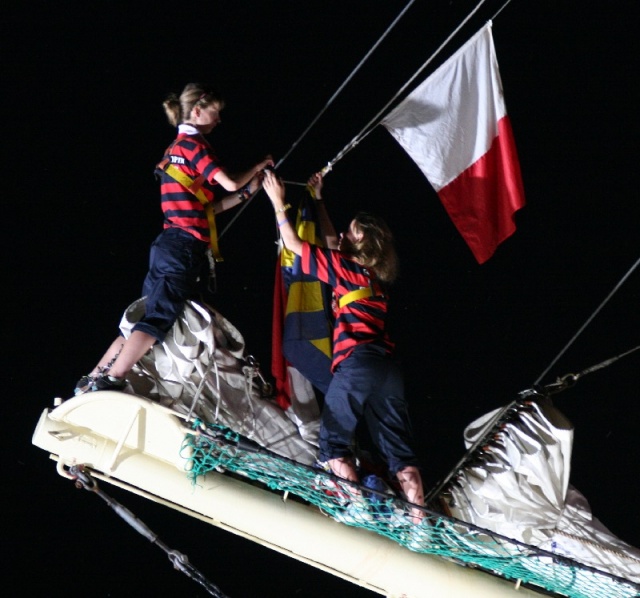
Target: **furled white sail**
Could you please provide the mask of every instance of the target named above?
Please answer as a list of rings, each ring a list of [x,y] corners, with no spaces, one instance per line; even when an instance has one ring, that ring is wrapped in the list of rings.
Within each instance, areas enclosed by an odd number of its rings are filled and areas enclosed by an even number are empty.
[[[470,458],[441,494],[441,500],[452,516],[480,527],[566,557],[606,572],[640,583],[640,551],[615,536],[592,514],[586,498],[569,483],[573,437],[573,426],[548,398],[523,403],[496,427],[496,418],[502,410],[492,411],[470,424],[463,435],[468,448],[485,436],[487,441],[471,453]]]
[[[304,464],[313,464],[316,456],[318,422],[299,422],[299,412],[295,422],[274,402],[264,395],[261,388],[260,373],[246,351],[244,339],[238,330],[214,308],[190,300],[162,343],[158,343],[137,363],[128,379],[134,393],[159,401],[163,405],[184,414],[190,413],[208,423],[220,423],[276,453]],[[144,312],[144,297],[130,305],[123,315],[120,327],[126,338]]]

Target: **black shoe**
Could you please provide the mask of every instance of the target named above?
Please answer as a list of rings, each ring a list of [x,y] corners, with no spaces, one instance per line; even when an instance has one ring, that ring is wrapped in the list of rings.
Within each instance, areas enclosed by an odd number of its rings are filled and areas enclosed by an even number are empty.
[[[80,378],[76,384],[73,393],[74,395],[78,395],[88,391],[90,386],[92,385],[95,379],[94,377],[89,375],[85,375]]]
[[[126,383],[126,379],[121,379],[102,374],[84,376],[77,382],[74,391],[75,396],[88,392],[92,392],[102,390],[108,390],[121,391],[125,389]]]
[[[122,378],[116,378],[108,375],[104,375],[96,379],[95,385],[95,390],[109,390],[120,391],[125,389],[126,383],[126,379]]]

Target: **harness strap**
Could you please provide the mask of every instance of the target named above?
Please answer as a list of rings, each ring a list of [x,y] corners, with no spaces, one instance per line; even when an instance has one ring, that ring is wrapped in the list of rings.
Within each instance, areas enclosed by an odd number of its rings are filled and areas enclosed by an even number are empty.
[[[375,296],[372,287],[364,287],[347,293],[340,298],[338,302],[339,308],[342,308],[346,305],[350,303],[361,299],[368,298]]]
[[[202,174],[195,178],[191,177],[169,162],[169,158],[164,158],[156,167],[164,172],[184,187],[198,199],[204,207],[204,211],[207,217],[210,233],[210,241],[212,253],[217,262],[223,261],[218,245],[218,238],[215,217],[215,212],[213,208],[213,203],[208,200],[201,188],[206,179]]]

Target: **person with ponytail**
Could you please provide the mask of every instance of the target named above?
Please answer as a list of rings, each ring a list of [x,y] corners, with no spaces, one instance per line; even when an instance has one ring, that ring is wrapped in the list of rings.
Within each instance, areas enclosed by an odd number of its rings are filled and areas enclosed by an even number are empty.
[[[151,246],[148,272],[143,285],[146,312],[135,325],[129,337],[118,336],[90,374],[81,378],[74,389],[74,395],[97,390],[123,390],[126,385],[126,376],[138,360],[157,342],[161,342],[175,322],[188,299],[198,299],[201,282],[208,279],[208,273],[214,259],[220,260],[215,223],[215,215],[241,204],[252,196],[260,187],[263,169],[274,165],[271,156],[267,156],[247,170],[233,175],[222,165],[206,138],[221,122],[220,114],[224,106],[224,100],[211,86],[189,82],[179,95],[171,94],[162,102],[169,123],[177,129],[177,135],[156,167],[156,173],[160,181],[161,208],[164,216],[163,229]],[[222,194],[220,188],[228,193]]]

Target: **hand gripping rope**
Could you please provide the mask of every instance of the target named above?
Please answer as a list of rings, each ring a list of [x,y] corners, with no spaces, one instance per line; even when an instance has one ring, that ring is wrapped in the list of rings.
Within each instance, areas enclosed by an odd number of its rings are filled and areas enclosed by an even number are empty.
[[[372,119],[365,126],[322,170],[323,175],[331,171],[334,165],[359,144],[364,138],[368,136],[381,121],[382,117],[387,110],[404,92],[412,82],[416,79],[481,7],[487,0],[479,0],[479,2],[451,34],[447,38],[432,55]],[[338,95],[404,15],[416,0],[410,0],[396,18],[340,86],[321,110],[275,166],[276,170],[286,159],[298,145],[333,102]],[[240,208],[218,237],[222,237],[251,202],[258,191],[257,189]],[[495,19],[498,15],[512,0],[507,0],[493,16],[491,20]],[[306,186],[305,183],[290,181],[282,181],[287,184]]]

